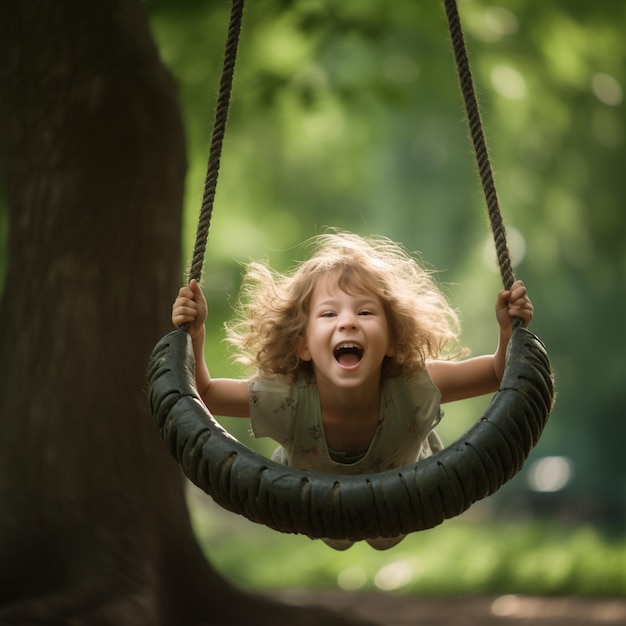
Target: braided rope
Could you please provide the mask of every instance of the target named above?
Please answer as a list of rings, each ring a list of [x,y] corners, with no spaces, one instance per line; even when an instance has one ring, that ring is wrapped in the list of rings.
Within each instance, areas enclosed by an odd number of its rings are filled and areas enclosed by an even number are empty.
[[[495,243],[498,263],[504,288],[509,289],[514,281],[509,251],[507,246],[506,235],[484,133],[468,56],[457,7],[456,0],[444,0],[445,8],[463,97],[464,101],[477,164],[487,206],[488,214]]]
[[[193,279],[200,280],[202,273],[208,235],[211,220],[218,177],[223,143],[228,115],[232,86],[244,5],[244,0],[233,0],[224,57],[224,62],[219,89],[205,182],[205,187],[199,217],[193,253],[188,276],[189,281]]]

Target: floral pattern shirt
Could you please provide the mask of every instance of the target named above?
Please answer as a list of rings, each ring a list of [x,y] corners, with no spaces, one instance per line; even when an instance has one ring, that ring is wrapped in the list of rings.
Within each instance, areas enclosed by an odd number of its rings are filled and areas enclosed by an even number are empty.
[[[259,378],[252,381],[249,388],[252,431],[255,437],[270,437],[284,448],[287,464],[295,468],[323,473],[344,474],[358,474],[378,472],[411,464],[422,458],[429,456],[443,447],[433,428],[441,419],[440,401],[441,395],[425,368],[407,379],[396,377],[382,379],[379,423],[369,447],[362,457],[353,462],[345,463],[335,460],[325,441],[318,390],[314,381],[304,376],[291,384],[283,378]]]

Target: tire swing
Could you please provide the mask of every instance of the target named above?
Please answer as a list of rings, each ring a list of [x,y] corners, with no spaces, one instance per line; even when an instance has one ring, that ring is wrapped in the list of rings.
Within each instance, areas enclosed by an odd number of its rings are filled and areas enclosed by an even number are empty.
[[[502,383],[484,414],[466,434],[436,454],[409,466],[378,473],[345,476],[310,473],[280,465],[250,450],[225,431],[205,408],[195,388],[193,350],[187,329],[181,328],[164,336],[154,348],[148,368],[149,403],[162,439],[188,478],[224,508],[281,532],[304,534],[312,538],[349,539],[387,538],[431,528],[460,514],[477,501],[491,495],[518,472],[543,431],[554,402],[553,374],[545,347],[538,338],[515,321]],[[497,252],[498,260],[505,289],[514,282],[500,211],[455,0],[444,0],[459,76]],[[244,0],[233,0],[206,180],[189,278],[200,278],[214,198],[243,9]]]

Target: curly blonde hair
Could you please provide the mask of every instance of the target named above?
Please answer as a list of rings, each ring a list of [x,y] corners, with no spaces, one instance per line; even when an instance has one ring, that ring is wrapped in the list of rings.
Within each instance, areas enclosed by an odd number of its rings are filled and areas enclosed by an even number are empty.
[[[307,242],[313,247],[313,254],[288,273],[282,274],[272,270],[264,263],[252,262],[247,267],[233,321],[227,325],[227,339],[238,349],[237,360],[254,368],[257,375],[267,376],[284,375],[294,378],[301,372],[310,373],[311,364],[300,359],[298,355],[299,340],[305,333],[313,291],[321,277],[332,274],[337,276],[338,286],[347,293],[364,291],[376,295],[382,302],[389,326],[391,344],[394,350],[393,356],[385,358],[383,375],[409,375],[424,367],[427,360],[451,354],[451,347],[458,342],[459,320],[429,271],[399,245],[384,237],[363,237],[350,233],[337,231],[316,236]]]

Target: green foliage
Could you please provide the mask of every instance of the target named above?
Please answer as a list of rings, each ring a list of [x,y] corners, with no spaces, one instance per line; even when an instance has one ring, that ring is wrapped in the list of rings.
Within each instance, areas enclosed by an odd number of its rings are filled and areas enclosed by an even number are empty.
[[[575,528],[542,524],[508,524],[496,525],[453,519],[436,528],[412,534],[393,549],[380,552],[361,542],[344,552],[338,552],[305,537],[280,534],[211,508],[210,513],[194,506],[194,525],[206,551],[215,566],[229,579],[243,586],[261,590],[288,588],[368,590],[372,589],[419,595],[523,594],[534,595],[575,595],[599,597],[623,597],[626,593],[626,541],[609,540],[591,527]]]

